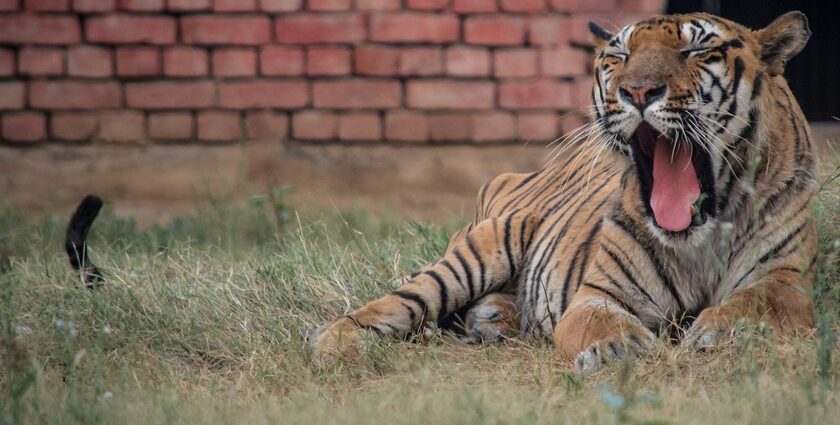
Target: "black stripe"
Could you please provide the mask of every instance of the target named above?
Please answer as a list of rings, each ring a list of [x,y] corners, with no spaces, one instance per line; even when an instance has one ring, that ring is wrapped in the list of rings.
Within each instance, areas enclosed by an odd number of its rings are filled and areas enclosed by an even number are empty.
[[[466,260],[461,253],[457,248],[453,253],[463,269],[466,275],[467,279],[467,283],[469,292],[470,300],[476,299],[473,279],[472,272]]]
[[[511,238],[511,223],[513,216],[511,213],[505,221],[504,228],[504,245],[509,265],[509,273],[508,282],[512,281],[515,273],[516,272],[510,238]]]
[[[485,285],[485,275],[486,267],[484,263],[479,255],[477,250],[468,234],[465,239],[466,239],[467,244],[470,251],[479,265],[480,275],[480,281],[479,279],[480,287],[479,296],[484,295]]]
[[[441,303],[440,309],[437,316],[439,321],[447,316],[448,312],[448,291],[445,282],[441,276],[437,272],[430,270],[428,270],[422,273],[429,276],[437,283],[439,287],[440,305]]]
[[[615,294],[611,291],[599,285],[589,282],[584,282],[583,285],[602,292],[632,315],[638,317],[637,312],[633,308],[623,301]]]
[[[466,289],[466,286],[463,281],[459,273],[458,274],[454,267],[448,260],[444,259],[440,263],[444,265],[452,274],[454,278],[462,288]]]
[[[422,316],[425,316],[425,312],[428,311],[427,305],[423,298],[416,294],[404,291],[397,290],[392,292],[391,294],[412,302],[416,303],[420,308]]]

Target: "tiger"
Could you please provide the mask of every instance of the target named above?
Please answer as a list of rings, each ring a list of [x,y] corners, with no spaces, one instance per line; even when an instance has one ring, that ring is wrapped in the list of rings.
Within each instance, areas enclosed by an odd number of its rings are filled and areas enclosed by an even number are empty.
[[[553,160],[534,173],[502,173],[479,190],[474,221],[452,236],[441,259],[406,277],[397,289],[314,330],[310,342],[316,360],[358,358],[364,334],[405,338],[424,334],[454,320],[472,341],[494,341],[513,337],[553,339],[555,354],[582,372],[595,371],[613,362],[650,353],[657,339],[673,334],[690,350],[712,349],[727,341],[742,324],[765,325],[782,334],[808,334],[816,326],[811,297],[816,260],[816,231],[809,208],[817,189],[816,164],[809,126],[783,75],[785,63],[802,50],[811,34],[805,14],[794,10],[779,17],[763,29],[752,30],[724,18],[704,13],[653,16],[612,33],[590,22],[594,51],[591,122],[567,139]]]
[[[591,22],[589,26],[594,46],[591,122],[568,136],[549,162],[537,172],[501,174],[479,190],[474,220],[451,237],[441,259],[397,281],[398,288],[306,334],[316,363],[362,357],[365,335],[410,338],[453,328],[468,341],[486,343],[513,338],[553,340],[556,355],[582,373],[594,371],[614,362],[651,353],[659,338],[679,339],[690,350],[712,349],[728,341],[743,323],[768,326],[780,333],[798,335],[812,333],[815,323],[811,296],[817,255],[815,226],[810,213],[811,201],[817,191],[816,163],[809,126],[783,75],[785,63],[802,50],[811,34],[805,14],[790,11],[758,31],[707,13],[654,16],[611,33]],[[98,197],[85,197],[68,225],[66,248],[71,262],[89,287],[101,284],[101,271],[86,258],[85,237],[102,204]]]

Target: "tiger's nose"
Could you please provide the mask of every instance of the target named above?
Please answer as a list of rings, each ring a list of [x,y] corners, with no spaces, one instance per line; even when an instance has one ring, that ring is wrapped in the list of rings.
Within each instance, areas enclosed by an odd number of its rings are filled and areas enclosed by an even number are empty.
[[[666,89],[664,84],[659,85],[651,83],[643,85],[622,84],[619,88],[620,96],[626,101],[630,103],[634,106],[641,112],[652,103],[664,97]]]

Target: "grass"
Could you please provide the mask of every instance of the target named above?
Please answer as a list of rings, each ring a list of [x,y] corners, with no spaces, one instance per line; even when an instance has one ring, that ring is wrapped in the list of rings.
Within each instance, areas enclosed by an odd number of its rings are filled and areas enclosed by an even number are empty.
[[[745,335],[725,349],[707,353],[686,352],[662,341],[650,358],[627,362],[589,376],[578,376],[554,357],[550,343],[513,341],[487,346],[465,345],[444,334],[421,343],[374,340],[369,345],[369,355],[357,364],[320,369],[313,366],[298,331],[311,328],[393,288],[398,277],[436,258],[446,245],[447,235],[460,226],[458,220],[436,225],[409,223],[358,211],[301,214],[284,204],[282,191],[255,197],[245,203],[209,202],[195,216],[175,220],[169,226],[139,231],[131,220],[115,216],[107,206],[90,235],[91,254],[110,282],[98,292],[85,290],[61,251],[66,216],[46,215],[36,221],[7,205],[0,212],[0,343],[0,423],[116,424],[149,423],[348,423],[455,423],[596,424],[735,423],[780,424],[827,423],[840,415],[837,332],[840,321],[840,291],[837,257],[840,241],[840,182],[833,180],[822,189],[814,213],[819,223],[821,255],[815,295],[820,330],[812,339],[782,340],[759,333]]]

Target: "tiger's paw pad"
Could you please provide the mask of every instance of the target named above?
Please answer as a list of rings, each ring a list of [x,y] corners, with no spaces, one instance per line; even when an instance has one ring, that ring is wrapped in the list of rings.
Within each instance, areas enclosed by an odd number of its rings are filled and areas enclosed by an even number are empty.
[[[754,325],[740,319],[731,326],[701,322],[695,323],[687,332],[682,342],[682,346],[687,349],[702,351],[713,350],[731,344],[739,344],[754,338],[763,339],[772,339],[773,333],[771,327],[763,323]]]
[[[610,363],[623,361],[631,354],[624,342],[615,341],[607,341],[605,342],[599,342],[592,345],[588,348],[577,355],[574,362],[575,371],[582,374],[594,373]]]
[[[729,340],[729,328],[722,326],[715,326],[695,325],[690,328],[683,339],[682,344],[684,348],[701,351],[711,350],[719,346],[724,341]]]

